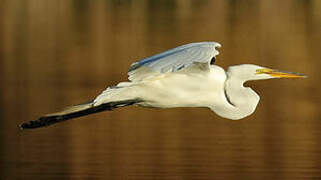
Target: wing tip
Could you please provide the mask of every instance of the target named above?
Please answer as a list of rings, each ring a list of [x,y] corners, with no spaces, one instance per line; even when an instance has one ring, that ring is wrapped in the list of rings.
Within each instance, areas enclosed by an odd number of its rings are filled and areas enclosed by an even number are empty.
[[[203,41],[205,42],[200,42],[190,43],[190,44],[194,44],[207,45],[205,44],[210,45],[214,46],[214,48],[220,48],[223,46],[219,43],[214,41]],[[185,44],[188,45],[189,45],[189,44]]]
[[[221,48],[222,45],[220,43],[216,42],[213,41],[214,45],[214,47]]]

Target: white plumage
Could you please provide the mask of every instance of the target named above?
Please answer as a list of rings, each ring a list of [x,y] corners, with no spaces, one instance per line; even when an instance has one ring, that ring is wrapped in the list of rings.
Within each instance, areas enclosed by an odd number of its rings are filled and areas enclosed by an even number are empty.
[[[116,86],[109,87],[93,100],[88,103],[77,105],[60,112],[46,115],[35,121],[26,122],[21,125],[22,128],[33,128],[45,126],[58,122],[77,117],[102,111],[133,104],[146,107],[172,108],[173,107],[206,107],[210,109],[220,116],[230,119],[235,120],[241,119],[253,113],[258,103],[260,98],[251,88],[243,86],[244,82],[251,80],[255,80],[286,77],[287,78],[293,78],[306,77],[303,74],[280,71],[249,64],[238,65],[229,67],[227,71],[220,67],[212,63],[215,61],[215,56],[220,53],[215,49],[222,46],[218,43],[214,42],[201,42],[184,45],[144,59],[138,62],[132,64],[128,73],[129,77],[129,81],[120,83]]]

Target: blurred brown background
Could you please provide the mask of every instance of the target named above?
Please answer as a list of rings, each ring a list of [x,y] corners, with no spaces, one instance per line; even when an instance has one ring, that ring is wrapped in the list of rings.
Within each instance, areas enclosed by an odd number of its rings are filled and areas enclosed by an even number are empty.
[[[0,179],[217,179],[321,179],[321,131],[320,100],[321,34],[321,1],[317,0],[216,0],[136,0],[0,0]],[[92,99],[108,86],[127,80],[127,69],[132,62],[179,45],[200,41],[216,41],[222,44],[216,64],[225,68],[233,64],[251,63],[278,69],[304,73],[308,75],[308,79],[283,79],[252,82],[247,83],[261,95],[261,101],[255,113],[241,121],[231,121],[219,117],[209,110],[201,108],[153,109],[128,107],[81,118],[45,128],[28,131],[19,131],[18,126],[22,121],[33,120],[40,115],[59,110],[66,106],[83,102]]]

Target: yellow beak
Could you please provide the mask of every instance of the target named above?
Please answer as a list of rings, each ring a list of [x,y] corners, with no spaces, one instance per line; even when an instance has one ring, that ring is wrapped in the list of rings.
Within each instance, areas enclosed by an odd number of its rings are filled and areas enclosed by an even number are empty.
[[[283,78],[306,78],[307,76],[301,73],[290,72],[278,70],[272,69],[257,69],[256,72],[256,74],[267,74],[274,77]]]

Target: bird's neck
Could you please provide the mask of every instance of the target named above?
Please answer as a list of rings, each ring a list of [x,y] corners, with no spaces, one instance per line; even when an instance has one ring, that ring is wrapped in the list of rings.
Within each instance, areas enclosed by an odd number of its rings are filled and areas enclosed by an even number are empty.
[[[227,103],[225,108],[226,112],[225,112],[229,117],[233,117],[230,119],[240,119],[245,117],[253,113],[259,101],[259,97],[252,89],[248,87],[244,87],[243,84],[245,80],[240,79],[239,80],[237,76],[228,76],[226,81],[225,84],[224,91]]]

